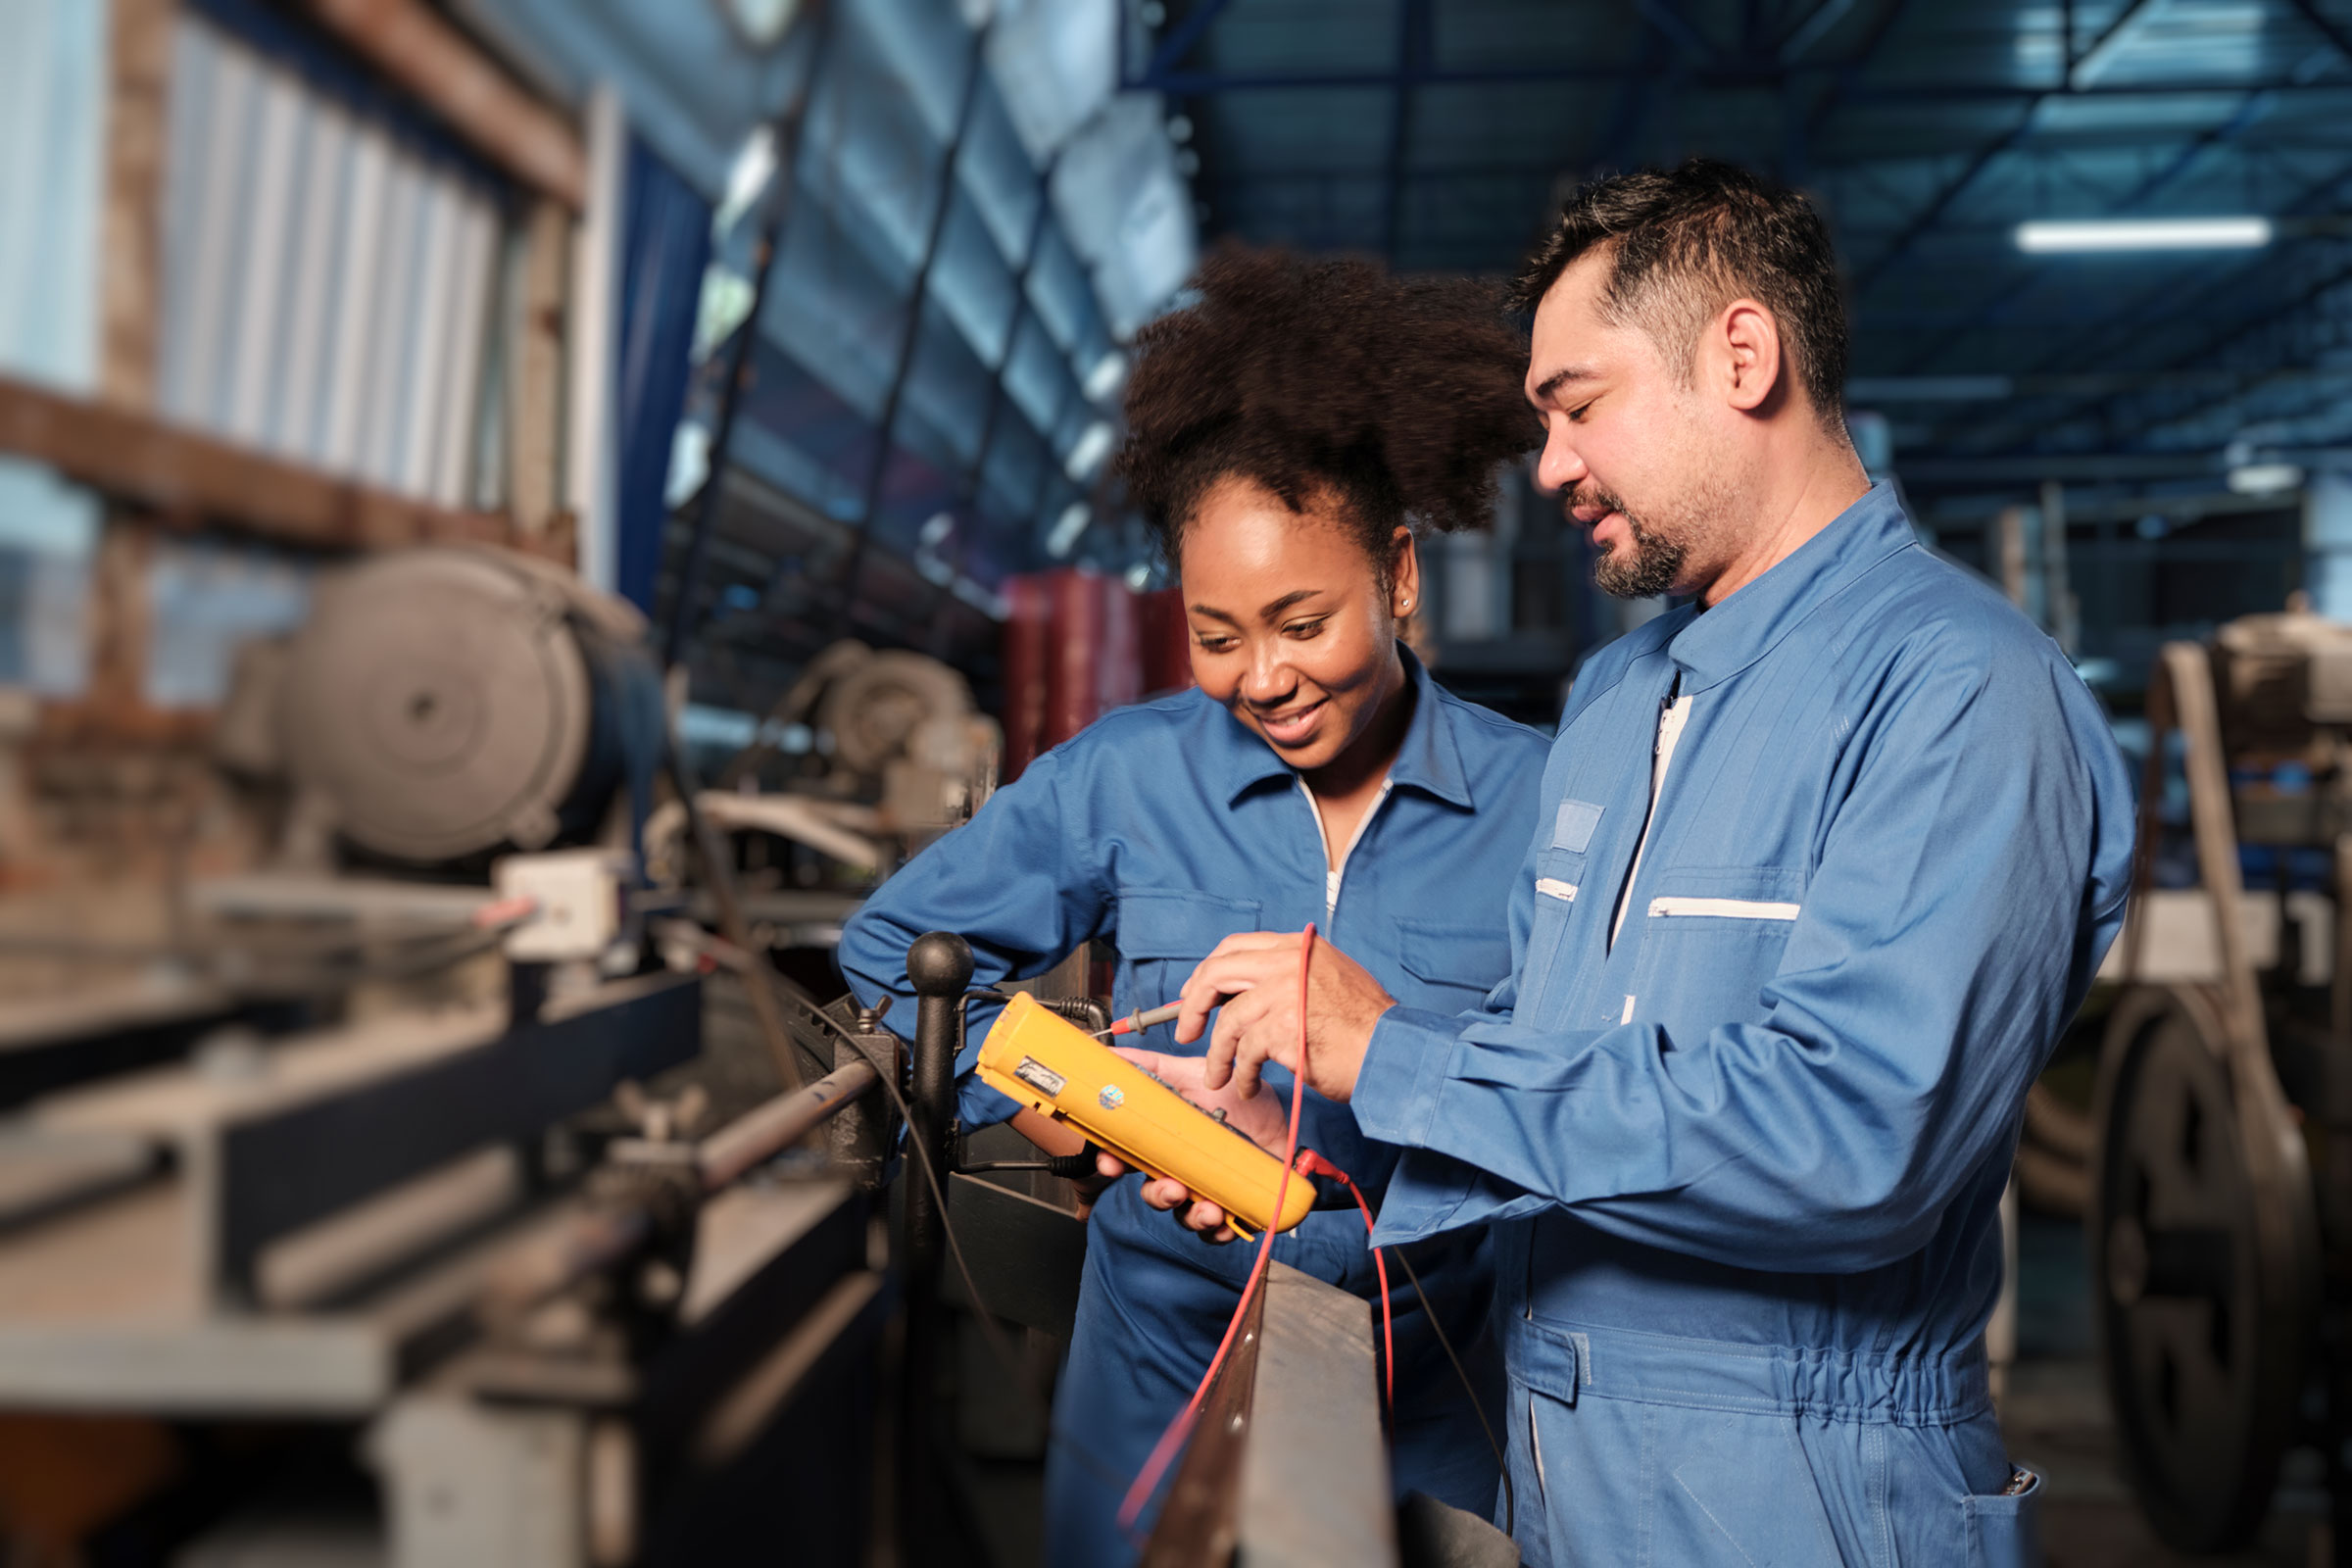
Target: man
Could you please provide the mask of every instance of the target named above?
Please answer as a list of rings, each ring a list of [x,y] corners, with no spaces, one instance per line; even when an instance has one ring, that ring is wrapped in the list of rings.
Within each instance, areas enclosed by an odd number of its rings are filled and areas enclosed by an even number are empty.
[[[1514,896],[1514,973],[1475,1014],[1399,1007],[1347,956],[1320,944],[1312,958],[1307,1081],[1405,1153],[1380,1214],[1384,1245],[1480,1223],[1494,1227],[1511,1403],[1506,1424],[1520,1547],[1529,1564],[1979,1564],[2032,1560],[2036,1481],[2009,1464],[1990,1409],[1981,1333],[2000,1284],[1998,1214],[2025,1096],[2121,922],[2132,849],[2132,789],[2099,710],[2054,644],[1983,584],[1920,548],[1891,489],[1871,486],[1842,428],[1845,329],[1828,234],[1803,199],[1715,163],[1599,182],[1577,196],[1522,281],[1536,318],[1526,389],[1548,430],[1540,473],[1593,534],[1603,588],[1690,599],[1592,657],[1577,679],[1545,775],[1541,824]],[[1250,1094],[1266,1059],[1299,1068],[1296,937],[1231,937],[1188,981],[1178,1039],[1196,1039],[1221,998],[1201,1087]]]

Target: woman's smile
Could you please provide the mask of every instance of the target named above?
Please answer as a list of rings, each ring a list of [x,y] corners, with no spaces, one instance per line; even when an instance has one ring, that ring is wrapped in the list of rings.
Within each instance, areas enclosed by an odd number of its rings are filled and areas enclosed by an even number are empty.
[[[1311,702],[1287,708],[1277,712],[1271,713],[1252,708],[1251,712],[1268,741],[1281,748],[1296,748],[1311,743],[1317,728],[1317,721],[1327,705],[1329,699],[1317,698]]]

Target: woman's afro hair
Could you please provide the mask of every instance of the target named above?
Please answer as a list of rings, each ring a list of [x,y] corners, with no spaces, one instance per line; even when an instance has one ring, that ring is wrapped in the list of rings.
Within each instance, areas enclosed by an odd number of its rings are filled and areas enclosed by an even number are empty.
[[[1256,480],[1298,512],[1325,493],[1335,492],[1346,519],[1385,576],[1398,523],[1446,531],[1487,523],[1495,499],[1497,467],[1539,444],[1542,428],[1521,394],[1525,347],[1502,314],[1498,291],[1467,279],[1399,278],[1365,261],[1309,261],[1293,253],[1228,245],[1211,254],[1195,280],[1198,301],[1144,327],[1137,339],[1138,362],[1125,398],[1128,437],[1118,463],[1130,494],[1173,565],[1181,538],[1202,494],[1227,476]]]

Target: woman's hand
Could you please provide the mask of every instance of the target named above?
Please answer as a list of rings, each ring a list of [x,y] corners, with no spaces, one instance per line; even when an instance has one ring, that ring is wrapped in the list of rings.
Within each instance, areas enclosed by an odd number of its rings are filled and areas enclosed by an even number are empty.
[[[1279,1156],[1288,1139],[1288,1106],[1276,1096],[1245,1098],[1230,1087],[1212,1090],[1205,1085],[1206,1065],[1201,1058],[1164,1054],[1139,1049],[1112,1048],[1129,1062],[1152,1073],[1191,1102],[1209,1112],[1224,1111],[1227,1124]],[[1177,1221],[1216,1245],[1237,1237],[1220,1205],[1190,1193],[1179,1181],[1154,1177],[1144,1184],[1140,1193],[1147,1205],[1164,1211],[1180,1210]],[[1129,1168],[1112,1154],[1098,1153],[1098,1170],[1106,1177],[1122,1176]]]
[[[1298,934],[1254,932],[1227,937],[1195,970],[1180,992],[1183,1009],[1175,1024],[1175,1040],[1185,1045],[1200,1039],[1209,1012],[1221,1008],[1203,1064],[1203,1086],[1221,1090],[1232,1087],[1246,1102],[1257,1097],[1263,1063],[1276,1060],[1329,1100],[1344,1103],[1350,1098],[1377,1020],[1397,1003],[1366,970],[1318,935],[1313,949],[1308,1010],[1308,1072],[1298,1071],[1300,940]]]
[[[1113,1048],[1124,1059],[1152,1074],[1187,1101],[1211,1114],[1222,1112],[1227,1124],[1279,1156],[1287,1142],[1289,1111],[1287,1101],[1273,1095],[1246,1099],[1231,1085],[1211,1090],[1206,1083],[1207,1065],[1204,1058],[1187,1055],[1169,1055],[1134,1048]]]

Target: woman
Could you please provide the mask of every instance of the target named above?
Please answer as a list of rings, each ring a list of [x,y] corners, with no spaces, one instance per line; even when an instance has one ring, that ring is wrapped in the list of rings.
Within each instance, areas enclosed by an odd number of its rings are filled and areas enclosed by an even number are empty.
[[[1112,1002],[1119,1014],[1172,1001],[1196,964],[1232,933],[1298,930],[1311,921],[1409,1005],[1468,1007],[1511,969],[1505,902],[1528,843],[1546,748],[1544,737],[1441,691],[1396,636],[1422,593],[1412,523],[1445,530],[1486,521],[1498,466],[1532,447],[1538,433],[1518,389],[1524,355],[1483,290],[1471,284],[1395,281],[1369,266],[1227,250],[1203,267],[1196,304],[1146,328],[1128,394],[1124,478],[1183,582],[1198,689],[1110,714],[1046,757],[880,888],[844,931],[840,962],[862,1002],[897,996],[896,1018],[911,1017],[904,956],[915,935],[944,928],[971,942],[978,985],[1040,973],[1084,942],[1106,938],[1119,954]],[[1182,1189],[1130,1176],[1107,1188],[1094,1206],[1076,1328],[1055,1402],[1046,1499],[1050,1562],[1085,1568],[1129,1560],[1106,1472],[1131,1478],[1204,1371],[1252,1260],[1209,1208],[1181,1209]],[[1402,1279],[1396,1282],[1395,1482],[1485,1515],[1495,1503],[1496,1466],[1468,1397]],[[1483,1238],[1468,1233],[1416,1248],[1411,1261],[1492,1409],[1501,1392],[1482,1331],[1490,1280]],[[1276,1258],[1369,1298],[1378,1289],[1361,1219],[1353,1208],[1318,1210],[1275,1244]],[[1376,1204],[1397,1154],[1362,1137],[1346,1107],[1309,1094],[1299,1139],[1352,1175]],[[1290,1084],[1271,1077],[1272,1096],[1206,1098],[1277,1150]],[[990,1015],[974,1009],[959,1097],[966,1126],[1004,1120],[1012,1104],[968,1076]],[[1023,1113],[1015,1124],[1057,1153],[1076,1148],[1066,1131]],[[1160,1027],[1134,1044],[1191,1056]]]

